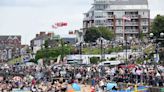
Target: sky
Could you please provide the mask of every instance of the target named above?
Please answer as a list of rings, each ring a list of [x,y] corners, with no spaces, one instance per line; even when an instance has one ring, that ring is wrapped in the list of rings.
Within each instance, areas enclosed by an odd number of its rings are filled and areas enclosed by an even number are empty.
[[[54,32],[55,34],[59,34],[63,37],[69,36],[70,38],[70,35],[68,35],[68,31],[73,30],[77,30],[81,28],[82,28],[83,13],[87,12],[91,7],[91,5],[93,2],[93,0],[0,0],[0,35],[21,35],[22,37],[22,44],[29,44],[31,39],[35,38],[35,34],[40,32],[41,31],[50,32]],[[149,2],[149,8],[151,12],[151,18],[153,18],[158,14],[164,15],[164,0],[148,0]],[[68,26],[56,29],[52,29],[51,25],[57,22],[68,22]]]

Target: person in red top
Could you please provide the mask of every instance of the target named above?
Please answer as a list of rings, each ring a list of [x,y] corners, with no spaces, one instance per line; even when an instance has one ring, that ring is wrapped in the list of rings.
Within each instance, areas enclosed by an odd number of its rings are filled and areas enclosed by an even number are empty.
[[[32,81],[32,85],[35,85],[36,84],[36,80],[34,78]]]
[[[91,90],[91,92],[95,92],[95,89],[92,85]]]

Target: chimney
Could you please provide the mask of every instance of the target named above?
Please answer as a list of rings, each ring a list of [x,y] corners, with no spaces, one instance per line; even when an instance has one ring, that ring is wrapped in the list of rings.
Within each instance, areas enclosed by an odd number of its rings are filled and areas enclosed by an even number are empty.
[[[44,32],[40,32],[40,36],[43,36],[47,34]]]
[[[54,35],[54,33],[52,32],[50,32],[46,35],[49,37],[55,36]]]
[[[36,37],[39,37],[39,34],[36,34]]]

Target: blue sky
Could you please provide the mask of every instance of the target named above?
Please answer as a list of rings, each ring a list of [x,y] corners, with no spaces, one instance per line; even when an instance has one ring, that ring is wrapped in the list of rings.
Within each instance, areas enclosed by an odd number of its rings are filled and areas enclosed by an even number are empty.
[[[25,43],[29,44],[30,40],[35,37],[35,34],[41,31],[54,32],[57,34],[61,34],[63,36],[68,36],[68,30],[73,30],[82,28],[82,25],[83,13],[87,12],[90,8],[93,1],[94,0],[0,0],[0,34],[3,35],[22,35],[22,41],[23,45]],[[164,15],[164,8],[163,3],[164,5],[164,0],[149,0],[149,7],[151,11],[151,18],[153,18],[156,14],[160,14]],[[52,29],[51,26],[54,23],[59,21],[64,21],[68,22],[68,26],[66,27],[61,28],[57,29]]]

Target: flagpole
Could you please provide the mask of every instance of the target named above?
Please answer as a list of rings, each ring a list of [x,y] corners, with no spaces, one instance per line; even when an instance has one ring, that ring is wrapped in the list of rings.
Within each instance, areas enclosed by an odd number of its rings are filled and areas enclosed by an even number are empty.
[[[125,39],[125,19],[123,17],[123,43]]]
[[[126,58],[126,61],[125,62],[127,67],[127,38],[125,38],[125,19],[123,17],[123,47],[124,45],[124,41],[126,45],[126,56],[125,54]]]

